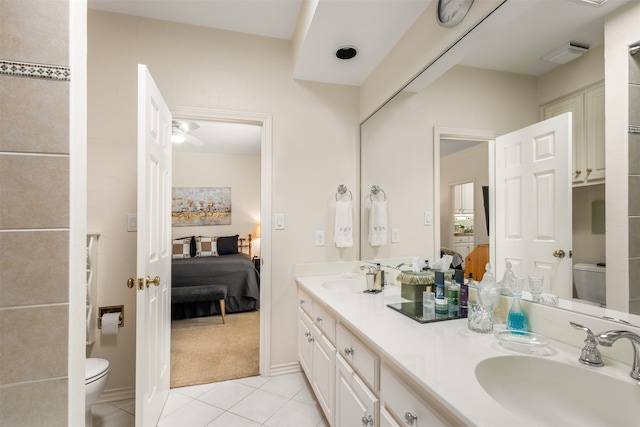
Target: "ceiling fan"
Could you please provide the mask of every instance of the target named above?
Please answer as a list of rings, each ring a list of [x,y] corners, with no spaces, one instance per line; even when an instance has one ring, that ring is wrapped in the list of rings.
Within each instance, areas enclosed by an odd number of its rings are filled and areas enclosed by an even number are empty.
[[[201,127],[194,122],[182,121],[177,121],[173,120],[172,123],[172,134],[171,138],[172,142],[177,143],[181,143],[185,142],[192,145],[197,146],[204,145],[204,142],[200,139],[188,133]]]

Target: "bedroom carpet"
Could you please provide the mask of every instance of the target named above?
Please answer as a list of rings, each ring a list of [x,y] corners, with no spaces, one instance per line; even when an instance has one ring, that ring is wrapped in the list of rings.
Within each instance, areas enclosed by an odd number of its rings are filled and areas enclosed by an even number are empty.
[[[180,320],[171,321],[171,364],[170,387],[172,388],[209,383],[257,375],[259,374],[259,311],[226,314],[226,323],[222,324],[220,316],[211,316]]]

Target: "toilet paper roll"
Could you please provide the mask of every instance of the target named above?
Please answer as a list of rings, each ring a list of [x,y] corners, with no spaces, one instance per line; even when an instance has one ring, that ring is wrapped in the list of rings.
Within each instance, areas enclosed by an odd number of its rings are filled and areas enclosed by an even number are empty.
[[[118,334],[120,312],[116,312],[114,313],[107,313],[102,316],[102,335],[114,335]]]

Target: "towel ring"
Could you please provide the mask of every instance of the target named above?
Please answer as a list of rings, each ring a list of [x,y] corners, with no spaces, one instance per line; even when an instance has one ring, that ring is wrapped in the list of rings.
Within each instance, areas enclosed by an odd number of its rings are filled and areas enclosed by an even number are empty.
[[[371,188],[370,200],[373,201],[373,197],[376,196],[378,196],[381,191],[383,195],[384,196],[383,201],[386,201],[387,196],[385,191],[377,185],[373,185]]]
[[[339,185],[335,197],[337,202],[339,199],[339,197],[344,196],[348,191],[349,195],[349,200],[352,200],[353,198],[352,192],[344,185]]]

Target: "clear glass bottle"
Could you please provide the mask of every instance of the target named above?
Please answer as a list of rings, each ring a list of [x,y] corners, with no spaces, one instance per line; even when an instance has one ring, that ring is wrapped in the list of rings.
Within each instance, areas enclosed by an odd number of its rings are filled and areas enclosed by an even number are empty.
[[[527,332],[528,328],[527,319],[521,303],[522,292],[524,285],[524,278],[516,278],[511,281],[511,289],[513,297],[512,304],[507,317],[507,330]]]

